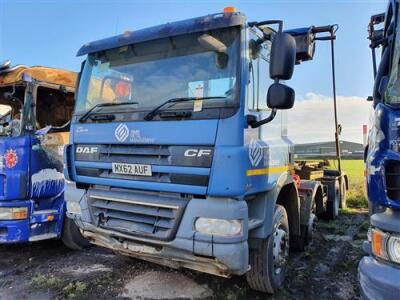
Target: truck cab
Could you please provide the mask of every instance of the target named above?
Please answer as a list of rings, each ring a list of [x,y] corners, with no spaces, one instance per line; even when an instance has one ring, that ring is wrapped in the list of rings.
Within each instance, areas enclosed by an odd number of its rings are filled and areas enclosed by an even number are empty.
[[[288,139],[285,110],[293,106],[295,95],[294,90],[280,82],[291,78],[298,53],[295,38],[284,31],[282,21],[247,22],[245,15],[229,8],[224,12],[134,31],[128,31],[121,35],[85,44],[78,52],[78,56],[87,55],[81,70],[74,113],[72,118],[70,144],[65,147],[65,175],[82,193],[68,199],[68,216],[75,220],[85,237],[92,243],[128,255],[175,268],[184,267],[225,277],[245,274],[251,287],[260,291],[273,293],[283,285],[290,248],[302,250],[312,234],[310,224],[316,205],[313,201],[318,197],[318,210],[322,214],[323,188],[320,182],[309,182],[303,186],[308,196],[299,197],[298,182],[294,180],[293,143]],[[312,45],[303,52],[304,60],[314,53]]]
[[[371,226],[368,236],[368,240],[364,244],[364,250],[368,255],[363,258],[359,265],[359,276],[362,294],[367,299],[397,299],[400,292],[400,206],[400,160],[399,147],[400,143],[399,76],[400,43],[399,28],[399,1],[389,1],[387,12],[372,16],[369,26],[369,36],[374,68],[375,82],[373,92],[373,96],[368,98],[372,101],[373,112],[370,121],[370,128],[368,138],[368,144],[365,150],[366,189],[369,202],[370,222]],[[376,57],[377,48],[381,48],[380,62],[378,63]]]
[[[45,67],[30,67],[19,65],[12,67],[9,60],[0,65],[0,106],[1,111],[0,126],[0,244],[30,242],[53,238],[60,238],[64,228],[72,229],[72,224],[64,225],[64,218],[66,209],[63,195],[64,191],[63,160],[62,162],[63,147],[69,140],[69,121],[72,115],[74,104],[74,89],[77,73]]]

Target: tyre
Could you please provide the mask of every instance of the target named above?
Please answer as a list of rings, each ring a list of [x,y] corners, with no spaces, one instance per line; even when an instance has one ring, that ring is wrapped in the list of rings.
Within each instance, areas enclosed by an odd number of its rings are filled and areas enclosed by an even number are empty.
[[[247,282],[252,289],[272,294],[282,287],[286,275],[289,252],[289,230],[287,214],[285,209],[283,206],[277,205],[275,209],[273,220],[273,227],[272,234],[261,242],[257,249],[251,249],[249,258],[251,269],[246,275]]]
[[[83,250],[83,249],[88,247],[91,245],[88,240],[87,240],[82,236],[78,227],[73,220],[72,220],[67,217],[65,217],[62,235],[62,241],[64,245],[73,250]]]
[[[331,184],[328,188],[328,199],[327,204],[326,217],[328,220],[332,220],[336,219],[339,213],[340,197],[340,188],[339,181],[335,180],[334,184]]]
[[[301,225],[301,235],[299,236],[294,236],[292,235],[290,239],[290,244],[291,250],[294,250],[299,252],[304,251],[306,246],[310,244],[313,238],[313,235],[316,229],[316,224],[318,219],[316,215],[312,212],[311,211],[309,218],[308,224],[306,225]]]
[[[344,209],[347,208],[346,199],[347,201],[347,192],[346,181],[344,177],[341,178],[340,191],[341,191],[340,198],[340,208]]]

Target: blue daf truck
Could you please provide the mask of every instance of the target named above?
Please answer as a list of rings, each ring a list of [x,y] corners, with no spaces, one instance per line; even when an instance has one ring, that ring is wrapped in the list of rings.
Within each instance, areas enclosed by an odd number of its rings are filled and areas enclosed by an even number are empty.
[[[335,218],[346,189],[346,178],[340,171],[302,167],[295,164],[292,144],[287,135],[285,110],[294,106],[295,92],[281,81],[291,79],[295,64],[313,59],[316,40],[335,40],[336,26],[312,27],[283,32],[283,21],[248,22],[243,14],[228,8],[223,12],[135,31],[86,44],[78,51],[78,56],[86,55],[79,77],[74,114],[72,118],[70,144],[64,148],[65,177],[75,183],[80,193],[66,198],[69,217],[75,220],[83,235],[92,243],[125,255],[176,268],[183,267],[221,276],[245,275],[251,288],[272,294],[283,285],[290,250],[302,250],[311,239],[317,217]]]
[[[390,0],[386,13],[372,16],[369,26],[369,36],[372,53],[375,81],[373,96],[368,98],[373,102],[373,113],[370,121],[369,140],[365,151],[367,196],[369,201],[370,222],[371,226],[367,240],[364,244],[364,249],[368,255],[363,258],[359,265],[359,276],[362,295],[367,299],[399,299],[400,295],[400,110],[400,81],[399,65],[400,57],[400,18],[399,1]],[[380,64],[378,66],[375,53],[377,48],[381,48]]]
[[[68,247],[78,249],[88,244],[80,234],[79,230],[74,223],[65,217],[66,211],[66,205],[64,200],[63,147],[68,142],[69,132],[69,122],[73,110],[76,73],[68,71],[44,67],[30,67],[19,65],[11,67],[10,61],[6,61],[0,65],[0,219],[0,244],[21,243],[48,239],[61,238]]]

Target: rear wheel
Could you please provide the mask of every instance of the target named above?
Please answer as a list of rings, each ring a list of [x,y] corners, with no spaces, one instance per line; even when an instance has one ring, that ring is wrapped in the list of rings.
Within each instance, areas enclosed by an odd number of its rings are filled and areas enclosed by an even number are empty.
[[[90,246],[90,242],[83,237],[78,227],[73,220],[72,220],[67,217],[65,217],[63,230],[62,235],[62,241],[64,245],[73,250],[82,250]]]
[[[328,220],[332,220],[336,219],[339,213],[340,197],[341,196],[340,189],[339,181],[335,180],[334,184],[330,185],[328,191],[328,198],[327,205],[326,216]]]
[[[301,225],[301,235],[299,236],[291,236],[291,250],[300,251],[304,251],[306,246],[310,244],[313,238],[314,233],[316,229],[316,224],[318,219],[316,215],[312,212],[310,212],[309,220],[307,225]]]
[[[272,234],[267,238],[263,240],[257,249],[251,249],[250,254],[250,260],[251,270],[246,275],[247,282],[252,289],[272,294],[282,287],[285,277],[287,269],[287,265],[289,254],[289,230],[287,214],[285,209],[283,206],[277,205],[274,213]]]

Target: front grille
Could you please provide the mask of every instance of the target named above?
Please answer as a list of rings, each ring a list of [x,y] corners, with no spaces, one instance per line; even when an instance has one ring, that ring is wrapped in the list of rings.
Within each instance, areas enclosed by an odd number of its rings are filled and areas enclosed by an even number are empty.
[[[139,145],[135,144],[127,145],[120,145],[112,144],[106,145],[102,145],[76,145],[75,160],[80,161],[86,161],[124,163],[149,164],[168,166],[177,166],[200,167],[208,168],[211,166],[213,154],[213,146],[186,146],[164,145]],[[208,155],[196,155],[196,154],[208,152]],[[189,151],[189,155],[184,154]]]
[[[213,147],[209,146],[185,146],[163,145],[139,145],[135,144],[127,145],[119,145],[111,144],[109,145],[76,145],[75,159],[77,163],[76,172],[77,176],[96,177],[107,179],[112,179],[136,181],[140,181],[186,185],[204,187],[208,186],[209,176],[207,172],[203,174],[195,174],[188,168],[203,168],[206,170],[211,167],[213,152]],[[95,166],[87,165],[89,163],[98,163],[119,163],[142,164],[165,167],[187,167],[187,173],[179,172],[175,173],[173,169],[152,170],[152,176],[145,176],[123,175],[113,173],[109,165]],[[209,155],[194,155],[193,153],[199,153],[200,150]],[[87,164],[85,165],[79,165],[80,162]],[[189,151],[189,155],[185,152]]]
[[[385,171],[386,189],[388,198],[392,200],[400,200],[400,162],[398,161],[390,160],[386,162]]]
[[[112,191],[106,190],[91,190],[88,195],[91,214],[94,221],[101,228],[119,231],[125,233],[137,236],[163,240],[172,240],[174,237],[185,207],[188,200],[175,196],[165,196],[158,193],[148,193]]]

